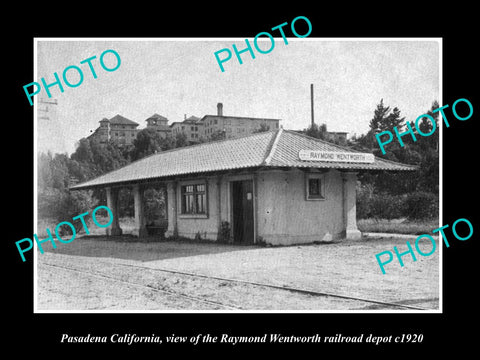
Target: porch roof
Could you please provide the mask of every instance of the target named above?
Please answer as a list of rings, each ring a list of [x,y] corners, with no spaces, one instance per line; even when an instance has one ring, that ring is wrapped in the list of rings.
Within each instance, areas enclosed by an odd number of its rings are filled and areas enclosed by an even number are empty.
[[[251,168],[276,168],[280,167],[301,168],[328,168],[373,171],[377,170],[396,171],[407,171],[416,170],[416,166],[403,164],[375,157],[373,163],[311,161],[299,160],[299,150],[312,150],[342,152],[358,152],[353,150],[288,130],[279,129],[279,130],[257,133],[244,137],[205,143],[160,152],[146,157],[93,179],[75,185],[69,188],[74,190],[119,184],[169,178],[170,177]]]

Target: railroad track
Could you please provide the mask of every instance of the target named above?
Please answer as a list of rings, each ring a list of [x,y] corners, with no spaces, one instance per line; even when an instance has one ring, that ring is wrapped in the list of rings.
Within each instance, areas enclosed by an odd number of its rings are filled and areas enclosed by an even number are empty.
[[[378,300],[324,292],[320,292],[306,289],[255,282],[251,281],[198,274],[175,270],[120,263],[115,263],[96,261],[97,264],[105,264],[111,266],[119,266],[145,270],[156,272],[168,273],[196,278],[247,285],[256,287],[280,290],[318,297],[327,297],[355,301],[367,304],[371,306],[373,305],[390,308],[397,308],[413,310],[421,310],[425,311],[429,309],[412,305],[382,301]],[[162,289],[157,287],[119,279],[115,277],[96,271],[87,271],[60,265],[42,262],[43,265],[54,267],[102,278],[134,286],[168,294],[172,296],[179,296],[194,301],[205,303],[211,306],[219,307],[229,310],[242,310],[241,307],[213,300],[207,299],[178,292],[171,290]]]
[[[237,307],[229,305],[219,302],[189,295],[156,287],[149,285],[141,284],[124,280],[119,279],[99,272],[86,271],[64,266],[60,265],[56,265],[45,263],[41,263],[44,265],[55,268],[60,268],[65,270],[95,277],[100,278],[107,279],[111,281],[120,283],[135,287],[147,289],[151,291],[158,292],[166,294],[170,296],[175,296],[185,298],[189,300],[200,302],[217,307],[219,306],[225,309],[234,310],[240,309]]]
[[[426,308],[409,305],[381,301],[370,299],[323,292],[319,292],[311,290],[291,287],[283,285],[283,286],[278,285],[261,283],[245,280],[226,278],[211,276],[180,271],[167,269],[157,268],[128,264],[117,263],[117,265],[121,266],[145,269],[156,271],[183,275],[201,278],[211,279],[228,282],[246,284],[261,287],[277,289],[288,291],[296,293],[300,293],[315,296],[325,296],[350,300],[354,300],[371,304],[402,308],[413,310],[430,310]]]

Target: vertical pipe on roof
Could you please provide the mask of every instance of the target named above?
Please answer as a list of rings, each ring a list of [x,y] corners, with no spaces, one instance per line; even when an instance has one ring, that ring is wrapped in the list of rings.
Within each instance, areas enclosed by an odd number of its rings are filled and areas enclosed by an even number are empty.
[[[311,89],[311,123],[313,126],[314,122],[314,92],[313,85],[312,83],[310,87]]]

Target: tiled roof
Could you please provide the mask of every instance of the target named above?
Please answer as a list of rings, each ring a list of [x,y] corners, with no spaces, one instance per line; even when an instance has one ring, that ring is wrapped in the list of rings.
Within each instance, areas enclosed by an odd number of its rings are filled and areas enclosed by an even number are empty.
[[[263,132],[244,137],[200,144],[157,153],[144,158],[118,169],[100,176],[96,178],[71,187],[71,189],[78,189],[152,179],[156,179],[200,173],[209,173],[236,169],[262,167],[294,167],[329,168],[363,170],[391,170],[395,171],[416,170],[415,166],[402,164],[377,158],[376,157],[374,163],[345,163],[310,161],[301,161],[298,156],[299,150],[317,150],[347,152],[354,152],[356,151],[290,131],[280,129],[275,131]]]
[[[154,113],[154,114],[145,120],[146,121],[150,119],[157,119],[164,120],[168,120],[167,118],[163,116],[156,113]]]
[[[337,152],[358,152],[329,142],[316,139],[299,133],[287,131],[283,131],[276,145],[276,148],[272,150],[272,155],[268,162],[268,166],[289,167],[312,168],[325,168],[348,169],[371,170],[416,170],[415,166],[403,164],[396,162],[390,161],[376,157],[374,163],[363,163],[331,162],[309,161],[300,160],[298,155],[300,150],[336,151]]]
[[[191,116],[184,120],[184,122],[187,121],[193,122],[197,122],[201,119],[197,117],[192,115],[193,116]]]
[[[138,126],[139,124],[126,118],[122,116],[117,114],[109,120],[111,124],[131,125],[136,125]]]

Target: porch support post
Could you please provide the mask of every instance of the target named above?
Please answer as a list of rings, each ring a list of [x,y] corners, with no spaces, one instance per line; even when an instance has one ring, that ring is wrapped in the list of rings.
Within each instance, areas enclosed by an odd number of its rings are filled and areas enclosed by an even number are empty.
[[[362,236],[361,232],[357,229],[356,214],[356,177],[357,173],[353,172],[347,172],[342,174],[343,184],[343,211],[344,221],[346,233],[346,238],[352,240],[360,240]]]
[[[118,196],[119,188],[115,188],[108,187],[106,188],[107,204],[108,208],[112,211],[113,217],[112,225],[106,228],[106,232],[107,236],[118,236],[122,235],[122,230],[119,225],[118,200]]]
[[[133,234],[139,237],[143,237],[148,235],[147,228],[146,230],[146,225],[144,213],[144,188],[136,183],[134,186],[133,184],[134,206],[135,227],[133,230]]]
[[[222,193],[221,189],[222,181],[222,176],[220,175],[218,175],[216,180],[217,200],[217,207],[218,225],[218,229],[220,230],[222,222],[222,214],[221,210],[222,200],[221,193]]]
[[[166,202],[168,205],[167,210],[168,226],[167,230],[165,234],[166,237],[172,237],[178,235],[177,220],[177,181],[167,182],[166,193],[167,200]]]
[[[258,185],[259,181],[258,180],[259,176],[257,171],[255,171],[253,175],[253,191],[254,201],[253,205],[254,209],[254,215],[253,213],[254,219],[254,243],[258,243],[259,242],[258,229],[258,218],[259,220],[258,213]]]

